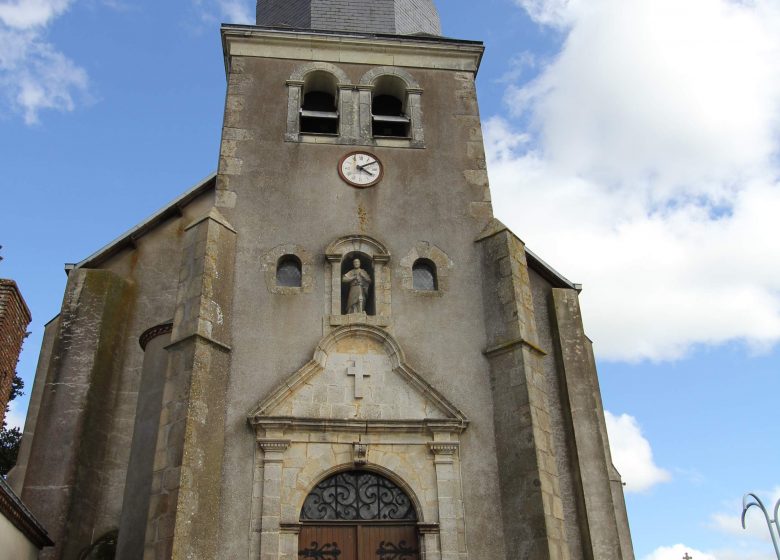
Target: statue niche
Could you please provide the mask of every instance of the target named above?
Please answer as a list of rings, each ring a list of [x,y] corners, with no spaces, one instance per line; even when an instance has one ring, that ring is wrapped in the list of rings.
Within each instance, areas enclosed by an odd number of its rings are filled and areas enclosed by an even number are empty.
[[[372,261],[367,255],[357,252],[350,252],[343,258],[341,266],[341,311],[342,315],[357,313],[365,313],[369,315],[375,315],[374,281],[374,273]]]

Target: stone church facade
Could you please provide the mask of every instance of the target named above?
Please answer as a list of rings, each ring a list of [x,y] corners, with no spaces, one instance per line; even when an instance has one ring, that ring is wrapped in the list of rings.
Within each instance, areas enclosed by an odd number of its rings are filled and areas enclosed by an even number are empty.
[[[583,332],[578,288],[525,248],[521,240],[493,217],[474,81],[484,51],[482,43],[440,38],[438,17],[430,0],[318,0],[282,2],[259,1],[257,26],[224,25],[222,33],[228,84],[218,172],[110,245],[70,269],[61,313],[47,325],[18,464],[10,479],[57,543],[40,558],[73,560],[114,553],[119,559],[406,560],[528,559],[633,560],[620,476],[612,466],[591,343]]]

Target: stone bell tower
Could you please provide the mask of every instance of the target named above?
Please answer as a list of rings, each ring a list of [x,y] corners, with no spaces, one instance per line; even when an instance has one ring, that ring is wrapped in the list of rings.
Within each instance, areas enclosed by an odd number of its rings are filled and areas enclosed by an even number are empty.
[[[402,560],[634,560],[619,475],[612,466],[593,355],[583,327],[578,300],[579,288],[542,261],[493,216],[474,81],[484,52],[482,42],[442,38],[438,16],[431,0],[259,0],[257,26],[224,25],[222,35],[228,83],[218,171],[145,222],[71,269],[61,315],[48,325],[15,482],[58,543],[45,557],[70,560],[114,548],[119,559]]]

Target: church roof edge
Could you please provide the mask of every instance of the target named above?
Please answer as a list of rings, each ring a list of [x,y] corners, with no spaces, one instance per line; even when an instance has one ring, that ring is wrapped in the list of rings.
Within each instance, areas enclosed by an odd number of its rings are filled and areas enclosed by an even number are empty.
[[[492,218],[474,241],[478,242],[505,231],[520,241],[523,245],[528,265],[556,288],[573,289],[580,293],[582,289],[582,284],[573,283],[529,249],[527,247],[524,241],[502,222],[496,218]]]
[[[65,264],[65,272],[78,268],[87,268],[97,266],[106,259],[114,255],[127,246],[132,246],[135,241],[164,221],[173,216],[179,214],[181,208],[202,194],[215,186],[216,172],[200,181],[194,186],[146,219],[88,257],[76,264]]]
[[[35,516],[15,493],[4,479],[0,476],[0,516],[4,517],[29,539],[39,550],[54,544],[45,528]]]
[[[547,280],[552,283],[554,287],[573,289],[580,293],[582,289],[582,284],[573,283],[533,252],[526,247],[525,250],[528,263],[534,270]]]

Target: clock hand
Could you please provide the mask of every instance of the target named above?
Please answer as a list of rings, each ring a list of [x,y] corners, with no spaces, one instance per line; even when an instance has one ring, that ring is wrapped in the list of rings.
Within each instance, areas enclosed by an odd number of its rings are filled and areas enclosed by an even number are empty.
[[[377,174],[371,172],[367,170],[363,167],[362,166],[358,166],[358,169],[368,174],[373,177],[374,176]]]
[[[377,161],[373,161],[364,165],[358,165],[357,168],[363,170],[365,167],[379,163]]]

